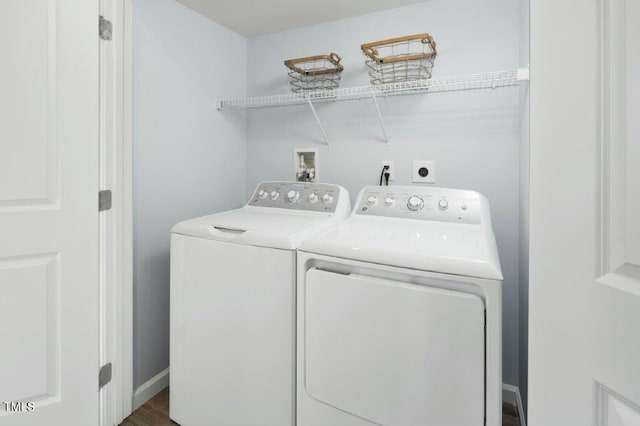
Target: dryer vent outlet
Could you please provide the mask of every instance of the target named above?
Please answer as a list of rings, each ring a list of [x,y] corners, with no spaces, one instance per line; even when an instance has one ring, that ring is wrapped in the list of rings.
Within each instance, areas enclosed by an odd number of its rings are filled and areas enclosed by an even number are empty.
[[[420,160],[414,160],[412,163],[412,182],[417,183],[436,183],[436,165],[435,161],[429,160],[430,161]]]

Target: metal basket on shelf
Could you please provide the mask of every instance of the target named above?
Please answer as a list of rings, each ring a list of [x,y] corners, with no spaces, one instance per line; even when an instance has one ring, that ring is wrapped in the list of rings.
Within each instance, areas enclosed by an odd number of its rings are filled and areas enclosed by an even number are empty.
[[[389,83],[413,81],[431,78],[435,58],[437,54],[435,41],[428,33],[407,36],[394,38],[362,44],[361,48],[366,58],[371,84],[376,85]]]
[[[289,69],[288,74],[292,91],[296,93],[311,91],[328,90],[332,90],[338,88],[341,80],[341,74],[344,68],[340,63],[341,57],[335,53],[327,55],[320,55],[294,59],[284,61],[285,66]]]

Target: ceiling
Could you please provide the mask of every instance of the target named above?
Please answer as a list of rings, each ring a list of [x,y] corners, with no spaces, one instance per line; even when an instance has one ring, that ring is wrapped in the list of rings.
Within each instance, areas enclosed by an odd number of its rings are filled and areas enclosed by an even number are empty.
[[[188,7],[235,31],[248,37],[312,25],[369,13],[423,2],[425,0],[177,0]]]

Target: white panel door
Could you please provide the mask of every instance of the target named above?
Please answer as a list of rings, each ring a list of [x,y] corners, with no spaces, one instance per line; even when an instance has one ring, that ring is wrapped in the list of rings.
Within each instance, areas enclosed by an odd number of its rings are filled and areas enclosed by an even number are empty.
[[[529,424],[533,426],[640,426],[640,167],[640,26],[640,3],[636,0],[533,0],[531,6],[531,201],[529,381]]]
[[[98,179],[98,0],[3,0],[0,6],[0,174],[0,425],[93,425],[98,423],[98,221],[97,201]]]

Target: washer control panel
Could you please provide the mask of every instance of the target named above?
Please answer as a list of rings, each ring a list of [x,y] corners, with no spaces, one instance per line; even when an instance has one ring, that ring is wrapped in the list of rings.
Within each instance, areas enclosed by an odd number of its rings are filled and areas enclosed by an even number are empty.
[[[340,189],[338,186],[329,184],[298,182],[262,182],[256,189],[248,204],[252,206],[271,207],[332,213],[336,211],[340,195]]]
[[[362,189],[356,205],[355,214],[361,215],[394,217],[458,223],[478,224],[482,223],[482,203],[487,201],[479,194],[472,191],[432,187],[408,186],[373,186]]]

